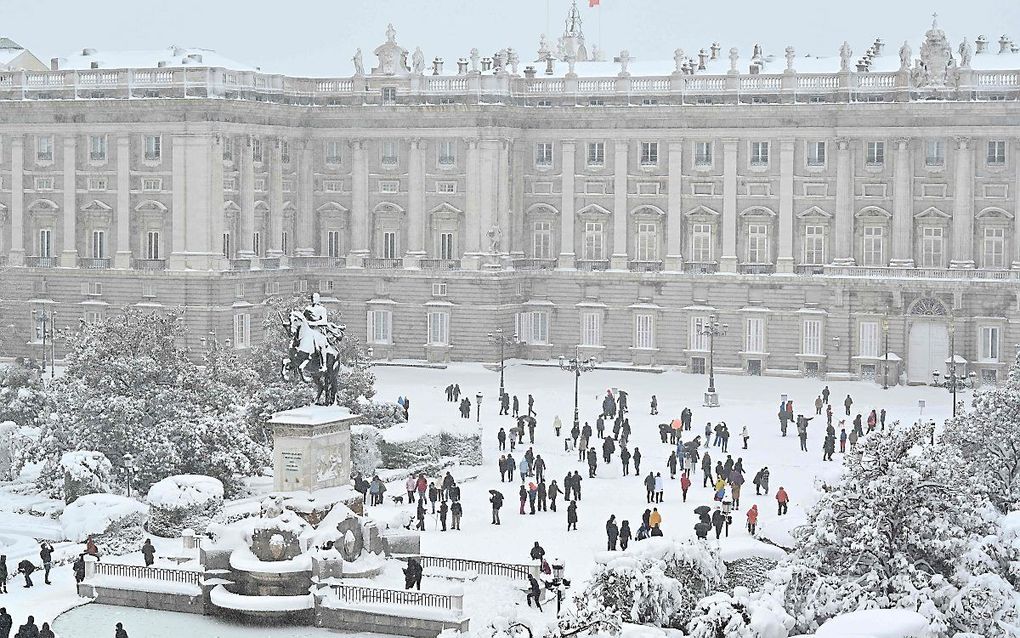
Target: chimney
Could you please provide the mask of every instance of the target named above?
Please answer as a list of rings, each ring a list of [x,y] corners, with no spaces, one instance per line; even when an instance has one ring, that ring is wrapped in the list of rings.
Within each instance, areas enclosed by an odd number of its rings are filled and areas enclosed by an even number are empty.
[[[173,57],[176,57],[184,55],[185,51],[184,47],[172,46],[172,53]]]
[[[481,64],[481,71],[484,72],[491,70],[493,61],[491,57],[483,57]]]
[[[1008,52],[1010,48],[1011,43],[1007,35],[1003,34],[999,40],[1000,48],[999,53],[1002,54]]]
[[[203,58],[201,54],[189,54],[188,56],[187,54],[187,59],[199,64],[203,63]]]
[[[554,70],[554,60],[553,56],[549,55],[546,59],[546,64],[545,75],[554,75],[555,71]]]
[[[52,57],[50,63],[50,70],[55,71],[59,70],[60,66],[60,57]]]
[[[168,66],[168,62],[162,60],[157,62],[157,68],[164,68]]]
[[[524,74],[527,79],[534,79],[536,75],[536,70],[534,66],[530,65],[525,67]]]
[[[468,61],[464,58],[459,58],[457,63],[458,69],[458,75],[463,75],[467,73],[468,65]]]
[[[756,62],[752,62],[749,66],[749,74],[756,75],[760,73],[760,65]]]
[[[95,55],[97,51],[93,48],[84,48],[82,51],[82,56],[86,57]]]
[[[885,44],[881,38],[876,38],[873,45],[873,49],[876,56],[882,56]]]
[[[865,58],[861,58],[857,63],[856,68],[858,72],[864,72],[868,71],[868,64]]]
[[[713,42],[710,48],[711,52],[710,59],[714,61],[718,59],[721,48],[720,44],[717,42]]]
[[[988,43],[987,38],[983,35],[979,35],[975,42],[975,54],[981,54],[986,52]]]
[[[698,57],[699,60],[698,65],[698,70],[706,70],[706,62],[708,55],[703,47],[699,52]]]
[[[93,69],[98,69],[100,65],[98,61],[92,61],[90,64],[90,68]]]

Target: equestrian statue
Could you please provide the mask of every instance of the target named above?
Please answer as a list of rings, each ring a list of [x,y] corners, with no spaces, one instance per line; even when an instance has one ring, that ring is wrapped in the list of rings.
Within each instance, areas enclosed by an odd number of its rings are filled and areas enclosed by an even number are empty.
[[[290,381],[296,372],[303,382],[313,382],[317,387],[316,405],[331,405],[335,403],[338,389],[338,376],[341,365],[339,349],[339,343],[344,337],[345,325],[329,322],[326,308],[322,304],[318,292],[312,294],[311,303],[302,310],[295,309],[291,311],[288,318],[282,321],[283,327],[291,337],[288,355],[281,361],[281,377],[286,381]]]

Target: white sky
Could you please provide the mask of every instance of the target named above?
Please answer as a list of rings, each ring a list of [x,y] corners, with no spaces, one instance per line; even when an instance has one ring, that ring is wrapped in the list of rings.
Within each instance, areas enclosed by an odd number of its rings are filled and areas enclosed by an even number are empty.
[[[548,30],[553,37],[561,32],[570,0],[175,0],[0,0],[1,33],[30,49],[44,61],[89,47],[101,50],[152,49],[173,45],[212,48],[224,55],[271,72],[313,76],[350,75],[353,51],[362,47],[367,68],[374,62],[370,52],[383,41],[387,21],[395,25],[398,43],[411,51],[421,45],[427,61],[438,55],[445,58],[448,72],[474,46],[485,55],[509,45],[520,50],[522,62],[534,60],[539,34]],[[884,39],[893,55],[902,41],[910,38],[915,54],[934,10],[953,47],[964,37],[986,36],[997,52],[997,38],[1005,32],[1020,43],[1020,0],[923,1],[906,0],[601,0],[602,7],[589,9],[587,0],[579,0],[588,43],[599,41],[608,55],[626,48],[637,60],[671,59],[674,48],[681,47],[691,56],[717,39],[725,49],[736,45],[749,58],[751,44],[761,42],[769,53],[781,58],[784,47],[792,44],[800,55],[833,56],[846,38],[858,57],[877,35]]]

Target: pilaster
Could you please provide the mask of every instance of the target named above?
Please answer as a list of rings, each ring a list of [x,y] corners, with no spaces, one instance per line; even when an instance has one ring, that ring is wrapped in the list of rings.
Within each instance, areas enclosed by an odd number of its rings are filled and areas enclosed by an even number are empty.
[[[613,252],[611,256],[610,268],[614,270],[628,270],[627,223],[628,219],[627,210],[628,165],[628,141],[624,139],[616,139],[614,143],[614,199],[613,222]]]
[[[576,256],[574,248],[574,224],[575,216],[574,212],[575,151],[575,141],[570,140],[561,142],[561,195],[560,218],[560,240],[561,246],[557,264],[557,269],[574,269]]]
[[[282,140],[278,138],[272,140],[270,158],[270,207],[266,227],[268,232],[266,257],[271,258],[278,258],[283,256],[282,245],[282,238],[283,206],[284,202],[283,191],[283,175]]]
[[[738,140],[734,139],[726,139],[722,141],[723,147],[723,211],[721,232],[722,236],[722,253],[720,259],[720,271],[733,273],[737,272],[737,244],[736,240],[737,220],[737,174]]]
[[[223,215],[222,211],[223,193],[222,142],[218,135],[208,133],[189,135],[172,135],[172,169],[173,191],[172,199],[173,229],[172,250],[169,255],[168,266],[173,270],[208,270],[221,269],[226,265],[219,244],[223,229]]]
[[[368,208],[368,169],[365,142],[361,140],[353,140],[352,145],[352,209],[350,214],[351,242],[351,249],[349,255],[361,259],[348,260],[348,264],[353,263],[359,263],[370,254],[369,227],[369,221],[371,214]]]
[[[14,135],[10,140],[12,157],[11,164],[11,249],[9,253],[9,263],[13,266],[20,266],[25,264],[24,225],[24,135]]]
[[[893,255],[889,266],[910,268],[914,267],[912,238],[913,224],[912,168],[910,158],[909,139],[900,138],[893,140],[894,150],[894,187],[893,210]]]
[[[668,171],[667,198],[666,249],[665,270],[678,272],[683,270],[681,230],[683,225],[682,200],[682,153],[683,141],[673,141],[668,144]]]
[[[63,136],[63,207],[62,228],[63,236],[60,266],[70,268],[77,267],[78,254],[77,245],[77,219],[76,184],[76,136],[72,133]],[[95,257],[101,257],[101,255],[91,255]]]
[[[1013,197],[1015,202],[1020,202],[1020,138],[1012,140],[1014,159],[1013,163],[1014,171]],[[1013,232],[1011,252],[1013,256],[1012,268],[1016,270],[1020,270],[1020,221],[1015,215],[1013,222]]]
[[[299,256],[306,256],[315,255],[316,245],[313,239],[314,193],[314,140],[304,140],[299,156],[298,193],[298,204],[296,208],[295,231],[295,254]]]
[[[794,175],[794,155],[795,143],[793,139],[780,140],[780,168],[778,238],[778,256],[775,269],[780,273],[793,273],[795,261],[793,252],[794,234],[793,197]]]
[[[416,267],[419,259],[426,256],[424,232],[425,185],[424,178],[424,153],[421,140],[416,138],[409,141],[408,176],[408,249],[405,258],[405,266],[409,259]]]
[[[253,148],[253,141],[251,136],[244,136],[240,154],[240,214],[238,228],[239,236],[236,245],[238,259],[251,259],[255,257],[253,242],[255,229],[255,186],[254,182],[255,178]],[[177,190],[175,181],[175,196]]]
[[[499,228],[501,240],[499,254],[509,254],[512,243],[510,216],[511,187],[510,166],[510,141],[505,139],[499,141],[495,151],[497,155],[496,162],[496,176],[497,196],[496,219],[495,224]]]
[[[847,138],[837,138],[835,142],[836,146],[836,192],[835,201],[836,209],[833,222],[833,235],[830,241],[833,246],[833,255],[832,264],[837,265],[853,265],[855,261],[853,255],[854,223],[854,197],[853,193],[854,185],[853,165],[851,155],[851,140]]]
[[[974,208],[973,204],[974,160],[974,149],[969,138],[957,136],[956,141],[955,182],[952,227],[952,259],[949,267],[953,269],[966,269],[975,267],[973,252]]]
[[[130,268],[133,254],[130,238],[130,221],[131,217],[130,202],[130,135],[125,134],[116,136],[116,208],[115,212],[116,228],[116,251],[114,259],[114,267],[123,269]]]

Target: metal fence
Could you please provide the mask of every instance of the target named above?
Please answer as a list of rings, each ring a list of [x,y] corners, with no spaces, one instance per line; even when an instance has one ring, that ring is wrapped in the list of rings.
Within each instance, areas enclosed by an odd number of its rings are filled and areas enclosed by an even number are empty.
[[[451,595],[417,591],[413,590],[395,590],[363,587],[340,584],[331,586],[341,601],[352,603],[393,604],[433,608],[447,610],[463,610],[463,597]]]
[[[94,566],[96,576],[111,576],[187,584],[200,586],[200,573],[195,571],[156,567],[97,562]]]
[[[419,560],[423,568],[428,567],[445,568],[456,571],[474,571],[480,575],[527,579],[531,569],[530,565],[492,562],[455,558],[428,556],[421,556]]]

